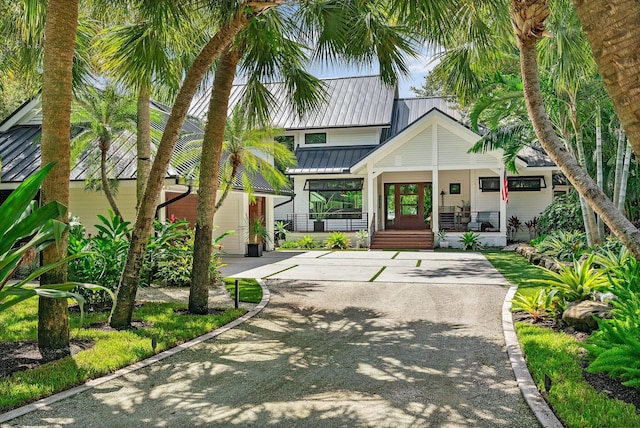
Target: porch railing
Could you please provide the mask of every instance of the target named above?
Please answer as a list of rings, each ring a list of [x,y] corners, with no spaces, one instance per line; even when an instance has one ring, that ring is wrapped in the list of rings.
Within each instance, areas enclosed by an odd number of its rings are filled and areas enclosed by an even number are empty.
[[[451,231],[453,232],[458,231],[463,232],[467,231],[484,232],[500,232],[500,211],[458,211],[456,212],[439,212],[439,226],[440,230]]]
[[[368,230],[369,226],[369,217],[367,212],[331,212],[329,213],[318,213],[310,214],[306,213],[302,214],[290,213],[286,215],[287,229],[294,232],[327,232],[338,231],[349,232],[361,230]]]

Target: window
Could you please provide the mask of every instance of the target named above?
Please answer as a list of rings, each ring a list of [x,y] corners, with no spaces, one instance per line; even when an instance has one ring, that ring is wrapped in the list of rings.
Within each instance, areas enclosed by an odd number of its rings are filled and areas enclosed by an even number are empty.
[[[290,135],[285,135],[287,136],[279,136],[275,138],[275,140],[283,144],[285,144],[290,151],[293,152],[295,148],[295,137]]]
[[[481,177],[479,180],[480,184],[480,188],[482,192],[500,192],[500,177]]]
[[[546,188],[546,183],[544,177],[540,176],[530,177],[514,177],[508,178],[509,191],[539,191],[543,188]]]
[[[452,194],[460,194],[461,192],[461,187],[460,183],[450,183],[449,186],[449,193]]]
[[[317,220],[327,219],[338,219],[361,218],[362,214],[362,191],[364,179],[333,179],[331,180],[308,180],[305,184],[305,190],[309,190],[309,218]]]
[[[547,188],[544,176],[530,176],[528,177],[508,177],[508,185],[509,191],[539,191],[543,188]],[[500,177],[483,177],[478,180],[480,180],[480,188],[482,192],[500,192]]]
[[[326,144],[327,140],[327,138],[326,133],[307,133],[309,134],[305,134],[305,144]]]

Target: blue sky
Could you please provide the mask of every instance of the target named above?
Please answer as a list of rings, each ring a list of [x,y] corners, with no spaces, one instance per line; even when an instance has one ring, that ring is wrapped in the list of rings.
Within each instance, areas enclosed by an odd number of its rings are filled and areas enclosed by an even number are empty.
[[[401,79],[398,85],[400,97],[415,97],[416,95],[410,89],[412,86],[417,87],[421,86],[427,73],[433,66],[431,59],[431,55],[427,53],[426,46],[418,57],[409,59],[408,63],[409,65],[410,75]],[[315,76],[321,78],[330,78],[352,76],[358,76],[378,74],[377,62],[370,66],[366,67],[350,67],[342,65],[335,65],[331,66],[323,65],[314,65],[309,71]]]

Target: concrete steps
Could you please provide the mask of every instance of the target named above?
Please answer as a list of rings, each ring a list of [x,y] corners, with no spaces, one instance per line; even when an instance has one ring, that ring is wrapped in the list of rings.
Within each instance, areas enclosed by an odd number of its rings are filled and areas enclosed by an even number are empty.
[[[370,247],[372,249],[416,249],[425,250],[434,248],[434,235],[431,231],[421,230],[384,230],[375,232]]]

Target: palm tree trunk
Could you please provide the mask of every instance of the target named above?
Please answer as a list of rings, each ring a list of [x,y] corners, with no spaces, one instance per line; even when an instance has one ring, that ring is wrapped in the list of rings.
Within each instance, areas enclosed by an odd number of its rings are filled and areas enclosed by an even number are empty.
[[[45,26],[44,69],[42,91],[42,113],[43,117],[41,143],[41,164],[45,165],[51,162],[56,162],[55,166],[44,180],[41,189],[41,202],[58,201],[68,207],[69,201],[70,158],[70,123],[72,92],[72,67],[75,44],[78,15],[78,0],[49,0]],[[46,359],[69,355],[69,330],[67,300],[63,299],[40,298],[38,313],[38,345],[42,356]],[[67,236],[65,232],[59,245],[52,245],[43,251],[43,263],[47,264],[58,261],[67,255]],[[66,282],[68,266],[64,265],[41,276],[40,281],[42,285]],[[61,221],[68,221],[66,214]]]
[[[640,157],[640,81],[637,74],[640,69],[640,56],[637,49],[640,44],[640,4],[635,0],[573,0],[575,7],[583,28],[593,52],[598,68],[618,116],[625,130],[628,139],[636,156]]]
[[[189,312],[197,314],[208,314],[208,288],[210,284],[210,264],[212,248],[213,228],[213,219],[215,214],[218,185],[218,175],[222,150],[229,98],[236,72],[236,68],[240,58],[240,53],[236,50],[227,49],[221,56],[216,69],[207,118],[207,124],[205,129],[201,159],[198,196],[197,215],[195,230],[194,251],[189,299]]]
[[[142,200],[145,188],[149,177],[151,166],[151,148],[150,125],[150,87],[147,83],[139,86],[137,102],[137,157],[136,188],[136,207],[139,207]]]
[[[548,15],[548,9],[538,22],[522,24],[522,16],[526,14],[528,8],[533,4],[546,7],[546,1],[533,2],[522,0],[512,0],[511,16],[515,27],[520,50],[521,70],[526,106],[537,137],[547,153],[579,192],[604,220],[623,243],[636,258],[640,257],[640,231],[633,226],[598,187],[591,177],[586,173],[564,147],[555,132],[543,104],[538,77],[536,50],[537,37],[541,37],[544,30],[544,21]]]
[[[597,184],[600,189],[604,191],[603,161],[602,143],[601,118],[601,113],[599,105],[596,110],[596,157],[597,179]],[[597,219],[597,234],[598,242],[602,242],[605,236],[604,225],[602,220],[599,216]]]
[[[228,184],[224,189],[223,193],[218,201],[215,206],[216,211],[221,207],[223,203],[226,199],[233,187],[233,183],[235,182],[239,168],[241,163],[234,162]]]
[[[120,217],[120,219],[123,219],[112,192],[110,187],[109,180],[107,174],[107,164],[106,160],[110,144],[106,142],[100,141],[100,167],[102,187],[103,191],[114,214],[116,216]]]
[[[223,26],[202,50],[188,71],[175,101],[169,117],[151,169],[148,182],[139,208],[127,257],[117,293],[116,303],[110,317],[110,325],[114,328],[123,328],[130,325],[145,249],[152,231],[153,222],[155,211],[163,184],[168,165],[191,102],[204,76],[214,61],[240,30],[246,26],[250,19],[243,11]]]
[[[626,143],[626,138],[622,127],[621,125],[619,129],[618,140],[616,159],[615,175],[614,192],[613,201],[615,205],[619,207],[620,193],[622,179],[623,169],[623,164],[625,155]]]
[[[632,150],[631,146],[627,143],[626,149],[621,180],[620,191],[618,202],[618,209],[623,212],[625,205],[627,187]]]

